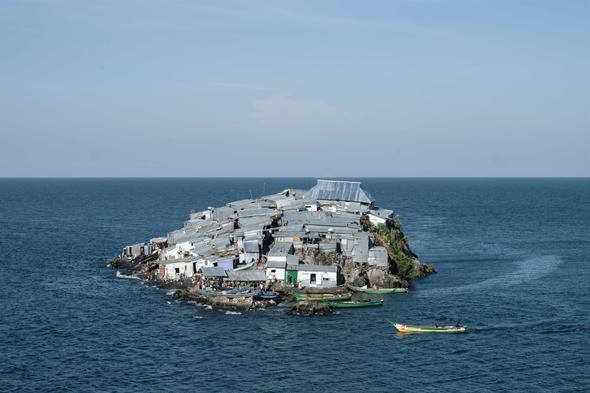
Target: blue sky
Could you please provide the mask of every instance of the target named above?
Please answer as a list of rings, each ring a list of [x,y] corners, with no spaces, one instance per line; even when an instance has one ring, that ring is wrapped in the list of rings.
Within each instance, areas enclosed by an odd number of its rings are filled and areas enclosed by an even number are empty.
[[[293,1],[53,1],[1,0],[0,5],[0,176],[559,176],[590,176],[590,1]]]

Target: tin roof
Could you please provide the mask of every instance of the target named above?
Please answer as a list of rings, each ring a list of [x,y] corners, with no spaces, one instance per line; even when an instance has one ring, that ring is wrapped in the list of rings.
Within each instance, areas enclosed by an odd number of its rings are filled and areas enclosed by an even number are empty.
[[[312,198],[318,200],[330,200],[351,201],[370,204],[374,201],[373,197],[361,188],[361,183],[357,182],[333,180],[317,180],[317,184],[304,195],[307,198]]]
[[[291,254],[292,248],[292,241],[286,242],[287,241],[280,242],[282,241],[276,241],[272,246],[267,255],[270,256],[280,256],[284,255]]]
[[[371,265],[384,266],[388,266],[388,254],[386,249],[382,246],[374,246],[368,250],[368,263]]]
[[[284,261],[269,261],[266,263],[266,267],[269,268],[285,268],[286,264],[286,262]]]
[[[338,266],[336,265],[319,265],[303,264],[300,264],[296,265],[290,265],[288,266],[288,270],[306,271],[321,272],[337,272],[338,270]]]
[[[264,271],[260,270],[243,270],[239,271],[227,271],[227,280],[236,281],[266,281],[266,275]]]
[[[378,217],[385,218],[391,218],[393,215],[393,211],[388,209],[377,208],[379,209],[371,209],[368,213]]]
[[[207,277],[225,277],[228,275],[223,267],[203,267],[201,270],[204,276]]]

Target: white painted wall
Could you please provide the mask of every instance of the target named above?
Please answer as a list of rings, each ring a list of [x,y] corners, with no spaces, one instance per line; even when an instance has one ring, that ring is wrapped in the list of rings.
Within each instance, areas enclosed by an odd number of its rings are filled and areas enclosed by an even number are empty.
[[[284,281],[285,277],[285,269],[283,268],[266,268],[266,276],[267,280],[271,280],[275,279],[278,281]]]
[[[178,262],[174,263],[169,263],[165,265],[165,278],[167,279],[171,279],[173,280],[178,279],[180,274],[185,274],[183,275],[187,276],[187,270],[186,272],[187,267],[185,262]],[[179,272],[178,276],[177,276],[175,268],[179,268]]]
[[[183,254],[186,252],[190,252],[190,250],[194,249],[194,245],[189,241],[178,243],[172,248],[165,249],[163,254],[165,259],[169,260],[174,259],[182,258]]]
[[[316,287],[335,287],[337,284],[337,273],[335,272],[306,271],[301,271],[301,269],[298,273],[298,281],[300,281],[303,286]],[[316,283],[310,283],[311,274],[316,274]]]
[[[177,280],[181,274],[185,274],[183,275],[187,278],[192,277],[194,273],[193,263],[196,262],[196,267],[197,271],[205,264],[199,261],[178,261],[180,262],[167,263],[165,266],[165,279]],[[177,267],[179,269],[179,273],[177,275],[176,271]]]

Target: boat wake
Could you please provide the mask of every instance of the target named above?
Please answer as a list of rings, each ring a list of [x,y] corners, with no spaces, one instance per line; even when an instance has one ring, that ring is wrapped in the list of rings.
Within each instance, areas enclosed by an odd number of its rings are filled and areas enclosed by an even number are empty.
[[[239,312],[231,311],[226,311],[225,314],[228,315],[240,315],[243,313]]]
[[[559,319],[552,319],[550,320],[542,320],[529,323],[517,323],[499,324],[490,326],[470,327],[469,331],[473,333],[498,332],[506,331],[511,334],[518,333],[522,333],[527,335],[532,334],[538,334],[542,335],[553,334],[576,333],[584,333],[590,331],[590,325],[586,324],[581,324],[569,323]]]
[[[474,283],[460,286],[444,288],[433,288],[418,292],[416,296],[447,295],[475,291],[492,288],[513,286],[536,280],[549,274],[555,271],[562,262],[560,257],[548,255],[550,256],[544,256],[529,258],[515,262],[516,269],[510,272],[481,281]]]

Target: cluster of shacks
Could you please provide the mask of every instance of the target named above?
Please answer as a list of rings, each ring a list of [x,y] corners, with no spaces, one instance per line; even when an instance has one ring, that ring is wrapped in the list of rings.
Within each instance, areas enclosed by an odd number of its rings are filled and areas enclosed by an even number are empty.
[[[158,253],[158,268],[154,271],[158,278],[164,280],[183,280],[197,277],[231,283],[259,283],[271,281],[284,281],[289,284],[316,287],[332,287],[339,283],[339,262],[346,260],[354,263],[388,267],[388,254],[384,247],[376,245],[371,233],[362,230],[361,217],[366,216],[373,224],[385,224],[392,216],[392,211],[375,207],[374,200],[361,186],[359,182],[327,180],[318,180],[316,185],[309,190],[287,189],[279,193],[258,198],[235,201],[220,207],[211,207],[201,212],[192,212],[183,227],[143,244],[128,246],[123,249],[123,256],[130,258]]]

